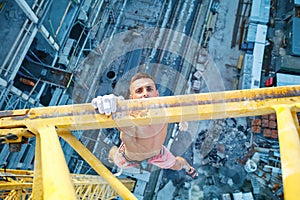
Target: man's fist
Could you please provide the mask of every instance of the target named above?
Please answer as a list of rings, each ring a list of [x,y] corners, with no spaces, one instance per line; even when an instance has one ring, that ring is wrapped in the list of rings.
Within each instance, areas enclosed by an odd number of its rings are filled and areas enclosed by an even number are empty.
[[[187,131],[188,127],[188,122],[180,122],[179,125],[179,130],[182,131]]]
[[[95,109],[98,109],[99,113],[102,114],[108,115],[108,116],[115,112],[116,112],[117,102],[119,100],[123,100],[125,99],[121,96],[116,96],[112,94],[109,95],[99,96],[95,98],[92,100],[92,104]]]

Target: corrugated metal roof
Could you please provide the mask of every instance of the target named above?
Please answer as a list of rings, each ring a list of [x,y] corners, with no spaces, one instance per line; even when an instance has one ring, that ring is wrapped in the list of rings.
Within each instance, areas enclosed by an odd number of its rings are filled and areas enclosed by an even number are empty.
[[[251,88],[258,88],[260,87],[261,73],[263,61],[264,51],[265,48],[264,47],[265,45],[263,44],[255,43],[253,54],[253,60],[252,75]]]
[[[251,79],[252,79],[251,75],[247,74],[245,74],[241,77],[239,87],[241,89],[251,89]]]
[[[251,22],[257,22],[261,23],[266,24],[269,22],[270,6],[270,0],[253,0],[252,5],[250,19]]]
[[[265,45],[264,44],[256,43],[255,44],[253,52],[253,62],[261,63],[261,65],[263,61]]]
[[[265,44],[266,40],[267,31],[268,27],[265,25],[258,24],[257,29],[255,42]]]
[[[243,64],[242,74],[247,74],[251,75],[252,73],[253,59],[253,55],[251,54],[245,54]]]
[[[246,41],[249,42],[254,42],[263,43],[265,44],[267,32],[268,27],[266,25],[250,23],[248,27],[248,31]]]
[[[300,76],[287,74],[279,73],[277,73],[276,76],[276,86],[281,86],[296,85],[300,85]]]
[[[264,44],[255,43],[253,54],[245,54],[244,62],[243,65],[241,82],[240,87],[242,89],[246,89],[259,88],[260,86],[261,73],[264,50]]]
[[[277,67],[278,65],[278,70],[283,71],[287,71],[291,73],[300,73],[300,57],[288,55],[285,55],[281,57],[279,61],[276,65]]]
[[[292,39],[292,53],[293,55],[297,55],[300,56],[300,18],[293,18],[293,30],[292,34],[293,32]]]
[[[255,42],[256,35],[257,29],[257,24],[251,23],[250,23],[248,27],[247,37],[246,38],[246,42]]]

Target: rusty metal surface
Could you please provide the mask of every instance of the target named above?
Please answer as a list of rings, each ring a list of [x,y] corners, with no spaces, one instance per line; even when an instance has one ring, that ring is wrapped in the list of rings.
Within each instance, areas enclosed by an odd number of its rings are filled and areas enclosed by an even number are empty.
[[[29,137],[28,133],[37,133],[34,127],[42,125],[54,125],[59,131],[68,130],[81,130],[127,126],[135,124],[140,125],[159,123],[163,120],[166,122],[191,121],[246,116],[254,116],[273,113],[275,112],[272,106],[280,104],[293,105],[300,101],[300,86],[289,86],[287,87],[267,88],[209,93],[165,97],[161,97],[146,99],[129,100],[119,101],[117,112],[109,117],[100,114],[89,104],[79,104],[63,106],[36,108],[12,111],[0,111],[0,135],[9,134],[11,129],[18,128],[20,135],[25,135]]]

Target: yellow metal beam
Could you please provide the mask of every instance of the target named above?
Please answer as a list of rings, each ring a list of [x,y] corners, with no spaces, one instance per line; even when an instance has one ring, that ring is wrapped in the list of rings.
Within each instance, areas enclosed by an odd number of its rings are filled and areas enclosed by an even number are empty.
[[[25,171],[26,170],[12,170],[8,169],[4,170],[5,169],[0,169],[0,174],[1,178],[0,183],[0,199],[27,199],[31,196],[32,188],[33,173]]]
[[[65,129],[70,130],[81,130],[105,128],[133,125],[143,125],[159,123],[163,120],[167,122],[176,122],[184,120],[189,121],[214,119],[247,116],[254,116],[274,113],[272,106],[281,104],[292,105],[300,101],[300,86],[290,86],[288,87],[266,88],[247,90],[242,90],[221,92],[164,97],[160,97],[147,99],[127,100],[118,102],[118,112],[112,117],[108,117],[98,114],[90,104],[81,104],[51,107],[35,108],[26,110],[10,111],[0,111],[0,133],[9,133],[10,128],[24,128],[30,132],[34,132],[34,124],[47,124],[61,130]],[[131,111],[135,111],[133,115]]]
[[[254,116],[269,114],[275,112],[279,116],[278,125],[280,133],[279,140],[281,150],[283,171],[285,178],[284,183],[285,195],[295,198],[292,194],[296,190],[292,185],[300,185],[300,180],[298,172],[300,168],[300,162],[291,162],[292,157],[288,156],[290,149],[299,159],[299,134],[299,126],[295,125],[296,119],[296,112],[300,112],[300,86],[287,86],[289,87],[266,88],[247,90],[243,90],[187,95],[168,97],[160,97],[147,99],[129,100],[119,101],[117,107],[117,113],[110,117],[99,115],[90,104],[72,105],[29,109],[14,111],[4,111],[0,112],[0,135],[2,138],[8,135],[20,137],[22,136],[31,137],[33,133],[37,135],[39,143],[37,147],[42,150],[37,152],[37,161],[43,162],[35,165],[42,169],[37,169],[37,183],[45,184],[50,186],[52,179],[44,180],[46,170],[51,170],[50,167],[44,169],[44,162],[50,163],[51,159],[45,159],[45,155],[56,156],[50,151],[54,150],[44,141],[50,140],[56,148],[58,145],[56,131],[59,132],[78,152],[79,143],[69,134],[65,138],[64,133],[74,130],[81,130],[139,125],[146,125],[167,122],[192,121],[235,117]],[[285,118],[293,122],[293,129],[284,129],[285,125],[283,121]],[[56,170],[65,169],[64,164],[60,163]],[[287,139],[290,134],[293,139],[294,143]],[[64,176],[65,182],[69,185],[70,181]],[[54,185],[54,188],[59,189],[60,185]],[[89,153],[83,153],[87,159]],[[295,145],[295,149],[290,147],[291,144]],[[111,175],[105,172],[101,175]],[[43,184],[43,190],[48,189]],[[62,157],[59,162],[64,162]],[[57,151],[61,156],[61,150]],[[289,109],[288,113],[286,110],[287,106]],[[10,140],[1,140],[4,141],[10,142]],[[117,192],[122,193],[123,189]],[[94,161],[91,159],[92,166]],[[67,170],[63,170],[65,174]],[[122,195],[126,196],[126,192]],[[12,132],[15,129],[19,130]]]
[[[60,199],[76,199],[75,191],[70,177],[68,167],[66,163],[60,143],[54,126],[48,126],[46,125],[42,126],[41,124],[36,126],[38,131],[36,143],[39,143],[36,147],[39,152],[40,158],[36,159],[35,162],[36,164],[35,169],[42,173],[42,177],[39,177],[37,181],[33,182],[39,186],[34,186],[35,191],[34,189],[33,193],[38,193],[39,187],[41,187],[43,194],[43,199],[51,199],[55,200]],[[42,167],[39,170],[38,167]]]
[[[0,199],[43,199],[42,197],[38,198],[32,195],[32,187],[34,179],[36,179],[35,172],[32,171],[22,170],[0,169],[0,174],[4,181],[0,181]],[[112,199],[117,198],[118,194],[110,186],[104,179],[99,176],[91,175],[87,175],[71,174],[70,177],[74,186],[77,199]],[[128,179],[121,178],[120,182],[126,186],[129,190],[133,190],[135,183],[135,181]]]
[[[1,130],[0,135],[0,141],[2,141],[4,143],[22,143],[23,141],[22,135],[25,138],[29,138],[34,136],[35,135],[27,131],[27,129],[21,128],[11,128],[9,129],[0,129]]]
[[[42,161],[41,152],[41,138],[39,134],[37,134],[36,139],[35,149],[35,153],[34,172],[34,176],[33,187],[33,191],[32,193],[33,199],[44,199],[43,194],[43,179],[42,166],[41,159]]]
[[[77,151],[78,154],[90,165],[101,177],[106,180],[115,191],[124,199],[132,200],[137,199],[113,174],[89,151],[71,132],[64,132],[59,135],[67,142],[68,142],[73,149]]]
[[[275,111],[276,110],[278,131],[280,150],[281,163],[283,183],[284,185],[284,195],[285,199],[298,199],[300,195],[299,185],[300,181],[300,145],[299,132],[296,127],[299,127],[298,119],[295,124],[294,118],[291,111],[291,106],[279,105],[274,107]]]
[[[300,139],[300,126],[299,121],[297,115],[297,111],[299,111],[300,107],[300,103],[299,103],[294,106],[298,109],[292,110],[293,119],[297,129],[299,137]]]

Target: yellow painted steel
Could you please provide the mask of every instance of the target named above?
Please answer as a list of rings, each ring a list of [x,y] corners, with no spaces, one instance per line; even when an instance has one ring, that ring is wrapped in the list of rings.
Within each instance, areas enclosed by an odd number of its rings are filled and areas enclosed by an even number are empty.
[[[283,156],[282,163],[282,170],[285,175],[284,186],[285,196],[296,199],[291,193],[295,190],[292,185],[300,185],[300,180],[298,172],[300,168],[300,162],[290,162],[291,157],[288,154],[290,149],[297,156],[300,152],[300,145],[295,141],[299,141],[299,126],[295,125],[296,119],[296,112],[300,112],[300,86],[287,86],[289,87],[266,88],[247,90],[242,90],[188,95],[132,100],[126,100],[118,102],[117,111],[113,116],[109,117],[98,114],[90,104],[73,105],[52,107],[37,108],[13,111],[4,111],[0,112],[0,139],[4,142],[13,142],[6,138],[7,135],[21,137],[32,137],[36,134],[38,141],[36,155],[36,173],[37,179],[34,185],[40,183],[44,186],[34,186],[34,193],[45,198],[45,190],[48,190],[46,195],[50,195],[53,191],[47,189],[43,184],[49,185],[54,184],[54,188],[59,190],[59,185],[52,183],[53,179],[50,178],[45,181],[45,175],[53,175],[51,171],[51,167],[44,167],[45,163],[48,163],[54,160],[44,158],[45,155],[56,155],[50,151],[53,149],[44,142],[50,139],[56,148],[58,145],[56,131],[75,148],[75,150],[82,154],[87,160],[92,155],[84,150],[80,150],[81,144],[68,132],[74,130],[82,130],[104,128],[138,125],[146,125],[165,122],[169,122],[190,121],[236,117],[253,116],[269,114],[276,112],[280,119],[278,120],[280,149]],[[125,189],[118,190],[115,179],[105,169],[103,174],[100,166],[97,170],[106,178],[124,199],[130,196],[129,191]],[[61,157],[55,161],[61,163],[54,169],[63,171],[62,174],[69,174],[65,169],[65,162]],[[283,123],[283,119],[287,120],[293,124],[293,129],[284,129],[287,125]],[[294,140],[295,148],[290,147],[289,134]],[[97,165],[94,156],[88,161],[92,166]],[[67,181],[68,177],[64,176],[63,180],[69,185],[71,181]],[[73,193],[72,189],[68,186],[68,192]],[[61,149],[55,151],[61,155]],[[288,112],[281,107],[289,108]],[[290,176],[289,172],[296,172]],[[40,194],[38,189],[43,190]]]
[[[118,193],[114,190],[112,188],[104,179],[98,176],[84,175],[72,175],[72,178],[76,193],[78,199],[99,199],[103,200],[108,199],[113,199],[118,197]],[[133,190],[135,183],[135,181],[128,179],[121,178],[119,181],[130,190]]]
[[[76,199],[75,191],[70,177],[68,167],[65,161],[62,149],[60,145],[59,139],[54,126],[40,125],[37,129],[38,132],[37,137],[39,137],[36,143],[39,143],[38,147],[41,148],[36,151],[40,151],[40,160],[36,160],[36,162],[41,162],[39,166],[42,173],[41,182],[36,182],[34,183],[42,186],[43,196],[44,199],[51,199],[55,200],[60,199]],[[35,165],[35,170],[37,167]]]
[[[34,179],[36,179],[35,172],[32,171],[22,170],[0,169],[0,174],[3,179],[0,182],[0,199],[44,199],[42,198],[36,198],[32,193],[32,187]],[[89,175],[85,175],[71,174],[70,176],[75,189],[77,199],[100,199],[104,200],[118,198],[118,193],[114,191],[108,183],[104,179],[99,176]],[[121,183],[125,185],[128,189],[133,190],[135,183],[135,181],[128,179],[120,179]]]
[[[299,121],[297,116],[297,112],[295,110],[291,110],[292,115],[294,122],[295,125],[298,132],[298,133],[300,139],[300,128]],[[296,104],[296,107],[300,106],[298,105],[300,104]]]
[[[31,172],[27,172],[24,170],[11,170],[7,169],[7,170],[0,169],[0,174],[1,178],[0,183],[0,199],[23,199],[21,200],[29,199],[31,196],[32,185],[32,181],[33,177]]]
[[[34,131],[34,124],[46,124],[57,127],[58,130],[82,130],[104,128],[133,125],[145,125],[155,123],[161,123],[163,119],[167,122],[177,122],[182,120],[191,121],[235,117],[250,116],[254,116],[274,113],[273,105],[283,104],[290,105],[300,101],[300,86],[292,86],[288,87],[268,88],[259,89],[230,91],[210,93],[185,95],[168,97],[160,97],[147,99],[127,100],[118,102],[118,112],[112,117],[108,117],[98,114],[90,104],[82,104],[52,107],[36,108],[18,111],[4,111],[0,112],[0,132],[9,133],[10,128],[24,127],[28,131]],[[131,114],[133,110],[135,114]]]
[[[73,147],[82,158],[104,179],[109,183],[112,188],[114,188],[117,193],[124,199],[132,200],[137,199],[131,192],[129,192],[127,188],[109,171],[92,153],[79,141],[78,140],[71,132],[63,132],[65,133],[60,133],[60,135],[65,141],[69,143],[71,147]]]
[[[300,145],[299,132],[297,129],[297,125],[299,128],[299,122],[295,123],[291,110],[291,106],[279,105],[274,107],[276,111],[278,132],[280,148],[281,160],[282,175],[284,187],[284,195],[285,199],[299,199],[300,195],[299,185],[300,181]]]
[[[42,165],[41,150],[40,152],[41,146],[41,138],[38,133],[36,137],[35,151],[35,155],[34,170],[34,176],[33,187],[33,191],[32,193],[33,199],[44,199],[43,192],[43,180]]]

